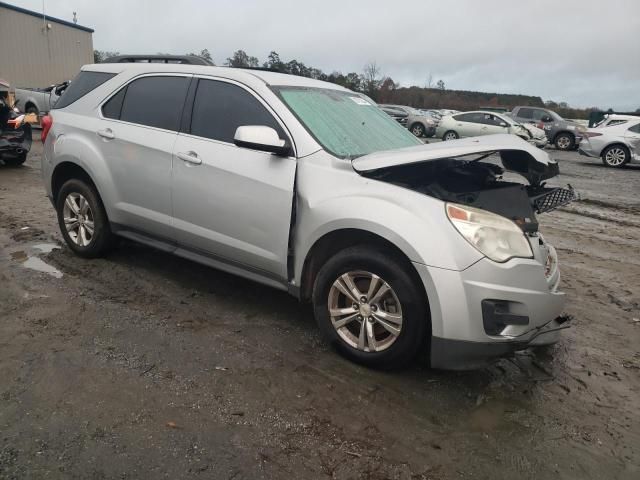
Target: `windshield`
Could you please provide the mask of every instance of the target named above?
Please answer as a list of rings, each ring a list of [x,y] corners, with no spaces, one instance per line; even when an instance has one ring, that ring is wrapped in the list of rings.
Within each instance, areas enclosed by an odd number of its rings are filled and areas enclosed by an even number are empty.
[[[366,97],[357,93],[330,89],[299,87],[275,87],[274,89],[288,107],[325,150],[340,158],[353,158],[379,151],[390,150],[423,144],[395,120],[385,113]]]

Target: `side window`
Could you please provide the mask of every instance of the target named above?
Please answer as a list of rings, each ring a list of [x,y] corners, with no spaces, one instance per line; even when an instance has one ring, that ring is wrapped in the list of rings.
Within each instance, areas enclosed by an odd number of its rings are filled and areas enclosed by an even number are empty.
[[[627,123],[627,120],[617,119],[612,119],[605,125],[608,126],[614,126],[621,125]]]
[[[534,114],[534,110],[529,108],[520,108],[518,111],[517,116],[521,118],[528,119],[533,119]]]
[[[466,113],[462,114],[454,115],[453,118],[458,121],[465,122],[479,123],[477,121],[477,119],[476,114],[470,113]]]
[[[224,82],[201,79],[198,84],[193,107],[191,126],[191,134],[202,137],[225,142],[233,143],[236,130],[239,126],[258,125],[268,126],[274,128],[282,139],[287,138],[279,124],[261,103],[249,92],[238,86]]]
[[[121,108],[120,119],[129,122],[169,130],[178,131],[186,94],[190,81],[189,77],[152,76],[154,77],[144,77],[133,81],[126,87]],[[114,103],[120,92],[104,106],[108,106],[113,99]],[[115,103],[112,110],[116,110]]]
[[[104,117],[114,119],[120,119],[121,111],[127,88],[126,86],[117,93],[106,102],[102,107],[102,112]]]
[[[640,123],[637,124],[629,128],[628,130],[634,133],[640,133]]]

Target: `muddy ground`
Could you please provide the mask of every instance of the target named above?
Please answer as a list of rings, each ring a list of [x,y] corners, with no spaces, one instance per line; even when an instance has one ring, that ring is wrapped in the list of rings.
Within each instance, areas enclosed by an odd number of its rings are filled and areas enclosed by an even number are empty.
[[[558,247],[572,325],[558,345],[544,352],[525,352],[481,371],[461,373],[431,371],[419,361],[405,371],[390,373],[364,369],[340,358],[321,341],[309,308],[285,294],[127,241],[107,258],[89,261],[78,258],[62,245],[53,209],[44,194],[39,168],[42,146],[38,141],[23,168],[0,167],[0,478],[291,478],[455,479],[459,478],[640,479],[640,168],[605,169],[599,161],[549,150],[561,162],[561,183],[569,182],[581,192],[583,201],[542,217],[544,235]]]

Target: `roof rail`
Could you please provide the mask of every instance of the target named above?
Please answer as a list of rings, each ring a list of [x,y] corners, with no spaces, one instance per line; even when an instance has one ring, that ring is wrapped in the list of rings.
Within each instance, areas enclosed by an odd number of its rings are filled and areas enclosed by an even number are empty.
[[[103,63],[154,63],[177,64],[201,65],[214,66],[213,62],[201,57],[193,55],[164,55],[160,54],[156,55],[121,55],[110,57],[104,60]]]

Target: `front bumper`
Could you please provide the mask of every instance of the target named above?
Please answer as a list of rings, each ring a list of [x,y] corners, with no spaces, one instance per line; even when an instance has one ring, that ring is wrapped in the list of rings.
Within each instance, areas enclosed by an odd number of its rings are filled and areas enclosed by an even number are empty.
[[[529,346],[554,343],[559,339],[559,331],[568,326],[560,317],[565,303],[565,295],[557,290],[560,277],[554,250],[545,244],[542,239],[534,238],[531,243],[540,241],[532,259],[513,259],[501,264],[484,258],[463,271],[447,270],[418,264],[414,264],[423,281],[428,297],[431,316],[432,336],[430,357],[432,368],[455,369],[461,370],[477,368],[485,365],[493,359],[524,349]],[[496,332],[487,323],[487,310],[483,311],[483,301],[486,308],[487,303],[499,305],[500,315],[518,320],[501,326]]]

